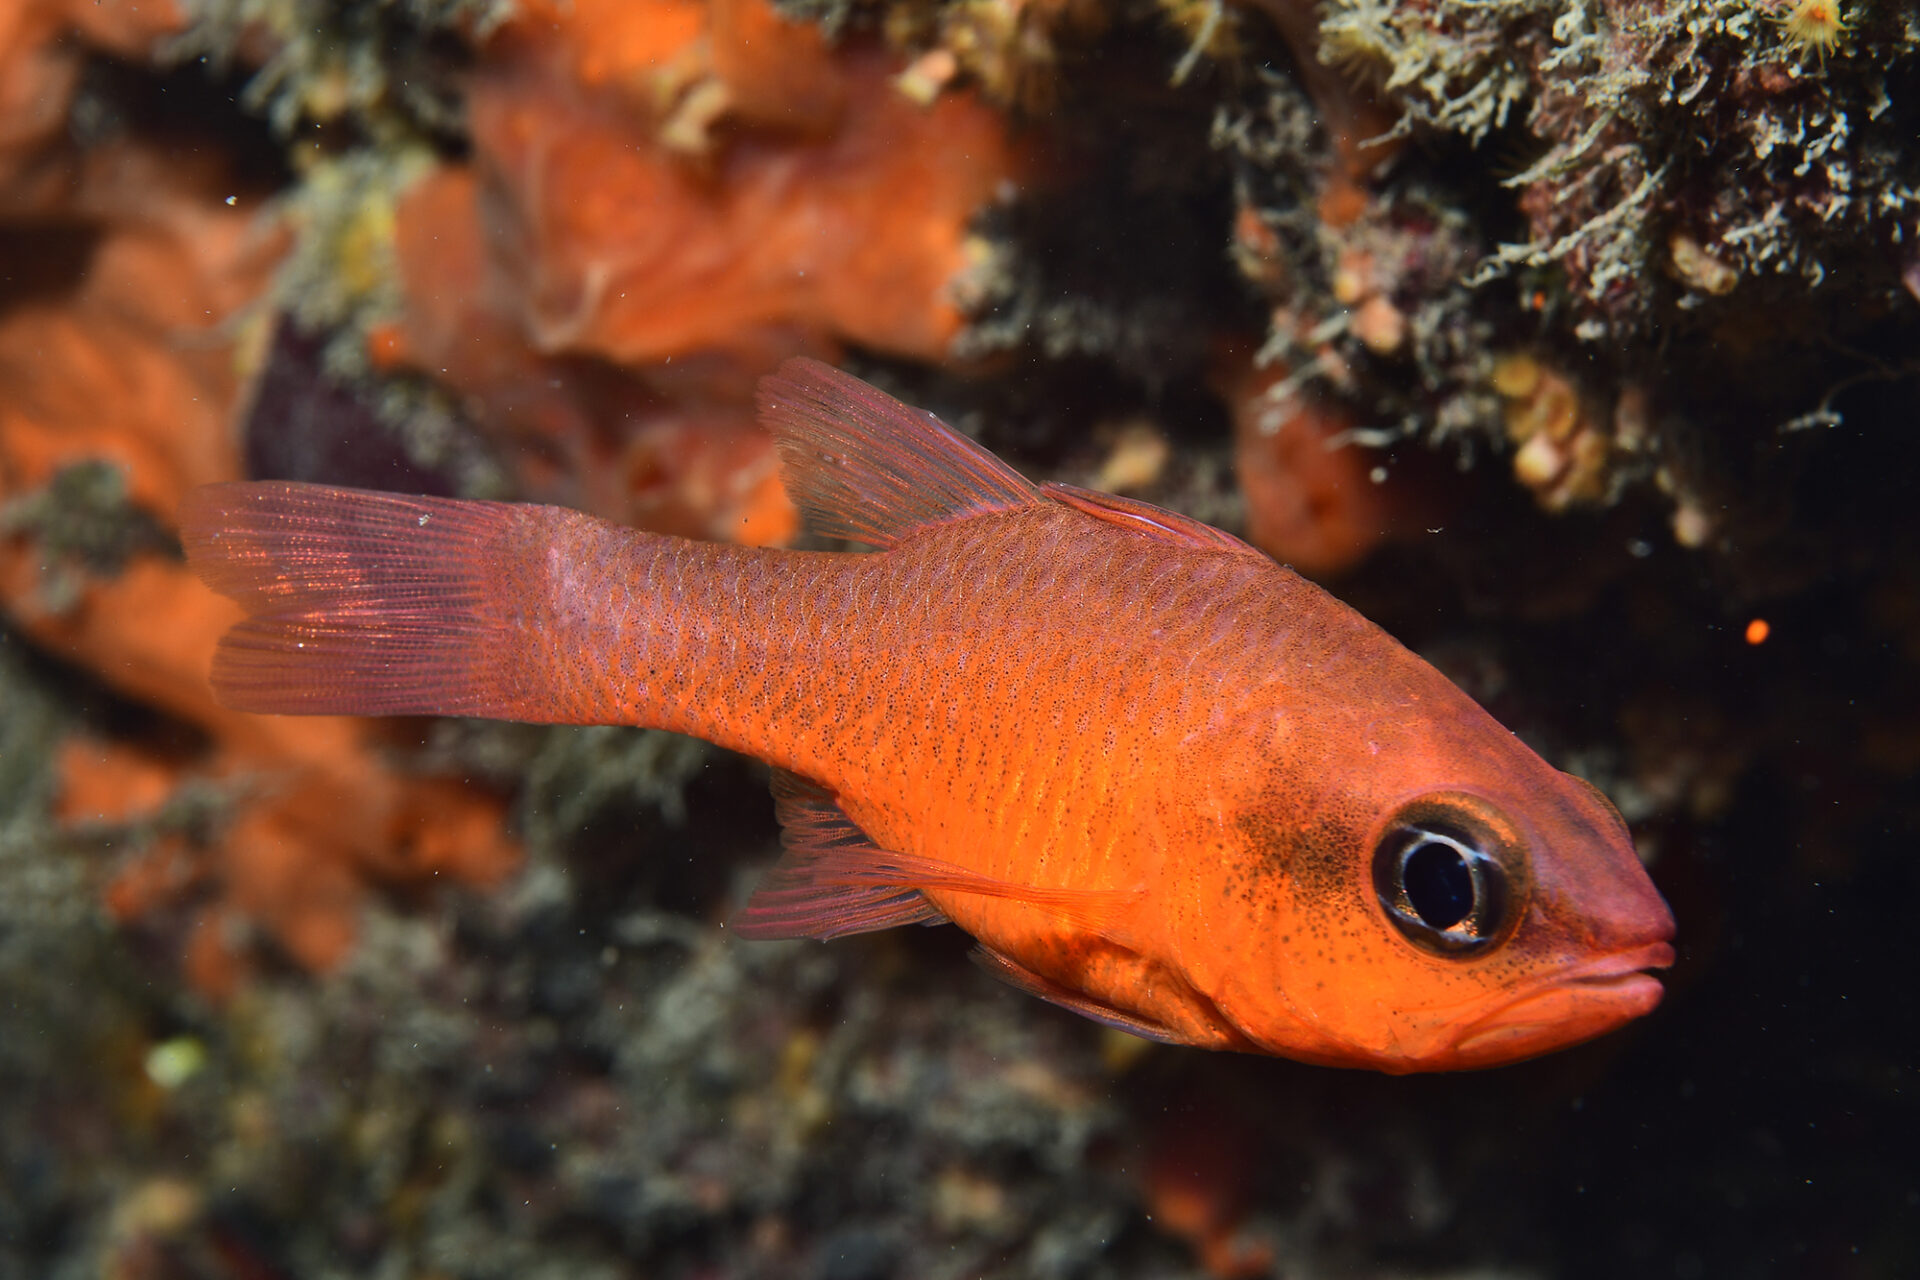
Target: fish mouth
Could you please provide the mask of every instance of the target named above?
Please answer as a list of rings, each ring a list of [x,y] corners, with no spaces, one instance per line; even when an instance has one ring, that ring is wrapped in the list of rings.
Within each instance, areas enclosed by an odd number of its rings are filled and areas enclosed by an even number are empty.
[[[1454,1052],[1464,1066],[1488,1066],[1532,1056],[1586,1041],[1654,1010],[1664,995],[1663,983],[1648,970],[1669,968],[1675,958],[1672,946],[1663,941],[1611,953],[1554,974],[1543,983],[1469,1024],[1454,1044]]]

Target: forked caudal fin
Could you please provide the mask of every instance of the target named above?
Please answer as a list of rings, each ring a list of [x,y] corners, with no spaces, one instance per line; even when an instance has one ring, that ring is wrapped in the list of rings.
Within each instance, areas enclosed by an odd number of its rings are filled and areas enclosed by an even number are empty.
[[[182,537],[191,566],[210,586],[245,605],[250,617],[226,633],[214,659],[212,681],[219,698],[239,710],[287,714],[466,714],[540,720],[552,718],[534,703],[517,659],[526,655],[528,628],[545,604],[544,558],[566,534],[591,532],[598,522],[564,509],[406,496],[295,483],[263,482],[206,486],[188,494],[182,509]]]

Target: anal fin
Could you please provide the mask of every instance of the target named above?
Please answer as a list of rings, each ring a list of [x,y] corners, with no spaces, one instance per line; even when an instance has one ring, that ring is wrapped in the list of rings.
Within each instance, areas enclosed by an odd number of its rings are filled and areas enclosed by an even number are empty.
[[[751,938],[809,937],[823,939],[911,923],[943,923],[947,919],[921,892],[930,889],[1010,900],[1039,907],[1088,932],[1122,940],[1128,911],[1144,897],[1144,889],[1071,889],[1037,886],[990,877],[951,862],[881,849],[845,814],[830,791],[789,771],[775,769],[773,790],[785,853],[734,921],[734,929]]]
[[[970,952],[970,958],[986,972],[1020,990],[1102,1024],[1141,1038],[1167,1044],[1185,1044],[1191,1042],[1164,1025],[1134,1014],[1127,1013],[1037,974],[982,944]]]
[[[740,935],[753,939],[810,938],[821,940],[915,923],[944,924],[947,918],[917,890],[894,879],[847,880],[848,869],[866,869],[891,856],[873,844],[824,788],[786,770],[774,769],[772,787],[785,852],[731,923]]]

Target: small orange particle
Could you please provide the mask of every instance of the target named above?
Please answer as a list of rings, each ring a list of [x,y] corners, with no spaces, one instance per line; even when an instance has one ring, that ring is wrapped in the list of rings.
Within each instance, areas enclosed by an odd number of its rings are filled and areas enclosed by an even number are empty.
[[[368,360],[377,371],[390,372],[406,363],[409,351],[405,332],[397,322],[383,321],[369,328],[365,338]]]
[[[1763,643],[1768,639],[1771,629],[1770,625],[1765,619],[1756,617],[1748,622],[1744,633],[1746,641],[1749,645],[1757,646]]]

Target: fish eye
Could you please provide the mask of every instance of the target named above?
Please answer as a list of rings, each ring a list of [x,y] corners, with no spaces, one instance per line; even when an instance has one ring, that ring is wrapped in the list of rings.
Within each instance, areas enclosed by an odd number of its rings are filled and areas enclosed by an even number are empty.
[[[1516,843],[1490,823],[1475,820],[1478,804],[1433,797],[1406,808],[1392,821],[1376,844],[1373,857],[1373,877],[1376,894],[1391,923],[1413,944],[1434,954],[1457,957],[1479,953],[1505,938],[1519,913],[1517,887],[1524,888],[1524,855]],[[1516,886],[1509,867],[1517,871],[1521,884]]]

